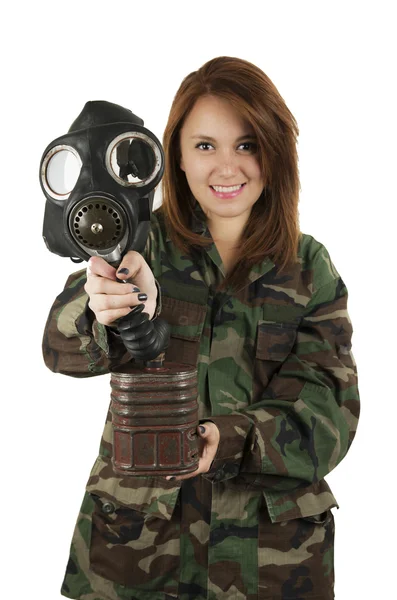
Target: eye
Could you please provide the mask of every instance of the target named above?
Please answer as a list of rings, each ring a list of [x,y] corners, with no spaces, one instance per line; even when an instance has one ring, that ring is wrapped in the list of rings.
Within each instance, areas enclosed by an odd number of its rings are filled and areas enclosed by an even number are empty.
[[[207,150],[214,147],[209,143],[207,142],[200,142],[194,147],[197,148],[198,148],[202,150]]]
[[[257,152],[257,144],[253,142],[244,142],[237,147],[247,152],[253,153]]]

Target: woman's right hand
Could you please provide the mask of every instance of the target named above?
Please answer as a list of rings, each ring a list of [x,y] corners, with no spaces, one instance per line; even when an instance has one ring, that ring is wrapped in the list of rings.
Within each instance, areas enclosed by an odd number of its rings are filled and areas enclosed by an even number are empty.
[[[155,312],[157,299],[157,289],[152,271],[142,256],[138,252],[129,251],[125,256],[117,269],[109,265],[103,258],[96,256],[89,258],[87,270],[87,281],[84,288],[89,297],[88,306],[94,313],[98,322],[104,325],[110,325],[118,319],[130,313],[131,309],[140,304],[145,303],[144,311],[151,320]],[[139,294],[147,294],[147,300],[139,300]],[[131,281],[133,283],[119,283],[116,278]],[[139,291],[132,291],[138,287]]]

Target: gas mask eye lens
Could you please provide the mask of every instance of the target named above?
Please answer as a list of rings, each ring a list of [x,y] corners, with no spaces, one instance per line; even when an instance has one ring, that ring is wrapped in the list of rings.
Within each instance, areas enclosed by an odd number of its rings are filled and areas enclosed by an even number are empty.
[[[162,165],[162,160],[159,148],[155,142],[145,134],[140,132],[119,135],[108,147],[106,158],[107,169],[114,179],[125,186],[132,187],[139,187],[146,185],[156,177]]]
[[[46,156],[43,162],[42,169],[42,180],[44,186],[52,197],[59,199],[67,199],[70,193],[75,186],[80,173],[82,162],[77,152],[72,147],[66,146],[58,146],[51,149]]]

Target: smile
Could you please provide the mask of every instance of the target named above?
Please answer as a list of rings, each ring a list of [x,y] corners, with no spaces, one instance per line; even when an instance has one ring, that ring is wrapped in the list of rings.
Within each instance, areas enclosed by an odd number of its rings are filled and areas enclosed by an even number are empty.
[[[219,186],[217,185],[209,186],[217,192],[224,193],[228,193],[237,191],[242,188],[245,184],[245,183],[241,184],[240,184],[232,186]]]
[[[230,186],[220,186],[216,185],[210,186],[211,192],[215,197],[221,200],[229,200],[234,198],[241,194],[245,187],[246,183]]]

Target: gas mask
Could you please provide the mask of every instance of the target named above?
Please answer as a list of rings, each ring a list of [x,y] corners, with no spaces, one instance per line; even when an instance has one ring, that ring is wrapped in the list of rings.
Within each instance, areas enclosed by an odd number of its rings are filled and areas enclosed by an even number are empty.
[[[40,183],[46,199],[43,233],[44,241],[50,251],[78,262],[98,255],[116,267],[127,251],[134,250],[141,253],[144,249],[149,231],[155,187],[161,179],[164,169],[164,154],[160,143],[154,135],[144,127],[141,119],[123,107],[103,101],[94,101],[86,104],[66,135],[56,138],[44,151],[40,166]],[[159,476],[190,473],[197,469],[199,462],[197,434],[198,416],[197,387],[197,369],[190,365],[165,361],[165,353],[170,337],[170,326],[159,317],[149,321],[147,314],[143,312],[144,304],[140,304],[115,322],[117,332],[131,357],[144,363],[130,362],[113,371],[111,402],[113,441],[112,463],[114,471],[122,476]]]
[[[118,264],[128,250],[143,251],[148,235],[155,188],[160,181],[164,170],[164,154],[160,142],[143,124],[143,120],[121,106],[104,101],[89,101],[66,134],[56,139],[48,145],[43,154],[40,165],[40,182],[46,201],[43,229],[43,237],[48,249],[57,255],[69,257],[75,262],[87,260],[92,256],[100,256],[113,266]]]

